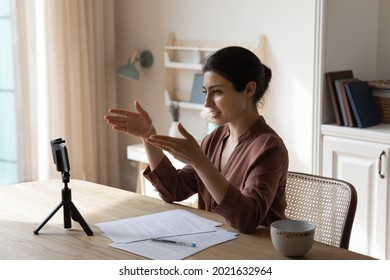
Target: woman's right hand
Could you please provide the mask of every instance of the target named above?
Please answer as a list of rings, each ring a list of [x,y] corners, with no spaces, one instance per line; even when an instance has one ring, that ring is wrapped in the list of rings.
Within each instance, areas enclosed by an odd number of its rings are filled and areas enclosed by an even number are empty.
[[[156,134],[156,131],[152,123],[152,121],[149,115],[141,106],[138,101],[135,101],[134,104],[136,112],[129,111],[120,109],[110,109],[109,113],[116,115],[106,115],[105,119],[109,125],[111,125],[113,130],[123,132],[144,139],[148,138],[151,135]]]

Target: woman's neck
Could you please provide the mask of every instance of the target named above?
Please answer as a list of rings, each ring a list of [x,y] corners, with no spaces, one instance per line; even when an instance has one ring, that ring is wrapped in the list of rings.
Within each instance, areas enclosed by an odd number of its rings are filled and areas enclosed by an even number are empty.
[[[245,116],[233,122],[230,122],[229,125],[230,135],[231,141],[238,142],[239,137],[245,133],[259,118],[260,116],[258,112],[256,110],[256,112],[252,114],[248,114]]]

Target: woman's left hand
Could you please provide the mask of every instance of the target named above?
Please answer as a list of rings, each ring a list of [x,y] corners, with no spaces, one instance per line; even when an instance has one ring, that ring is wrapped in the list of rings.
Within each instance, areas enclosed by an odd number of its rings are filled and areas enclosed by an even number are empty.
[[[151,135],[149,138],[145,139],[147,143],[149,143],[170,153],[174,157],[180,161],[184,163],[192,165],[204,156],[205,156],[195,138],[185,129],[181,123],[178,124],[178,129],[181,134],[184,138],[177,138],[168,136],[160,135]]]

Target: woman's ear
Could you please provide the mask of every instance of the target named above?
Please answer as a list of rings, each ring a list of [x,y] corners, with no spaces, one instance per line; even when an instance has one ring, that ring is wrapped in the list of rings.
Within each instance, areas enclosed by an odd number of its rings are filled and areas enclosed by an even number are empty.
[[[255,94],[256,90],[256,83],[253,81],[249,81],[251,82],[248,82],[245,90],[245,94],[247,98],[250,98]]]

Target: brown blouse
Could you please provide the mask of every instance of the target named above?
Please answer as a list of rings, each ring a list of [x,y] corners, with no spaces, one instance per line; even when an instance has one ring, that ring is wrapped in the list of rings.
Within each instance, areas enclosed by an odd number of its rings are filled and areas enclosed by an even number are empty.
[[[192,167],[187,165],[177,171],[166,156],[153,172],[149,167],[145,170],[144,175],[155,187],[160,193],[161,198],[166,202],[181,201],[198,192],[198,208],[217,213],[224,217],[231,226],[241,232],[248,233],[252,231],[259,225],[269,226],[273,221],[286,218],[284,212],[286,205],[285,189],[288,166],[288,152],[282,140],[272,128],[267,125],[262,115],[258,121],[253,124],[246,133],[240,136],[238,143],[221,173],[230,184],[227,192],[222,202],[218,206]],[[217,169],[220,165],[223,143],[230,134],[228,125],[224,125],[217,128],[203,139],[201,148]]]

